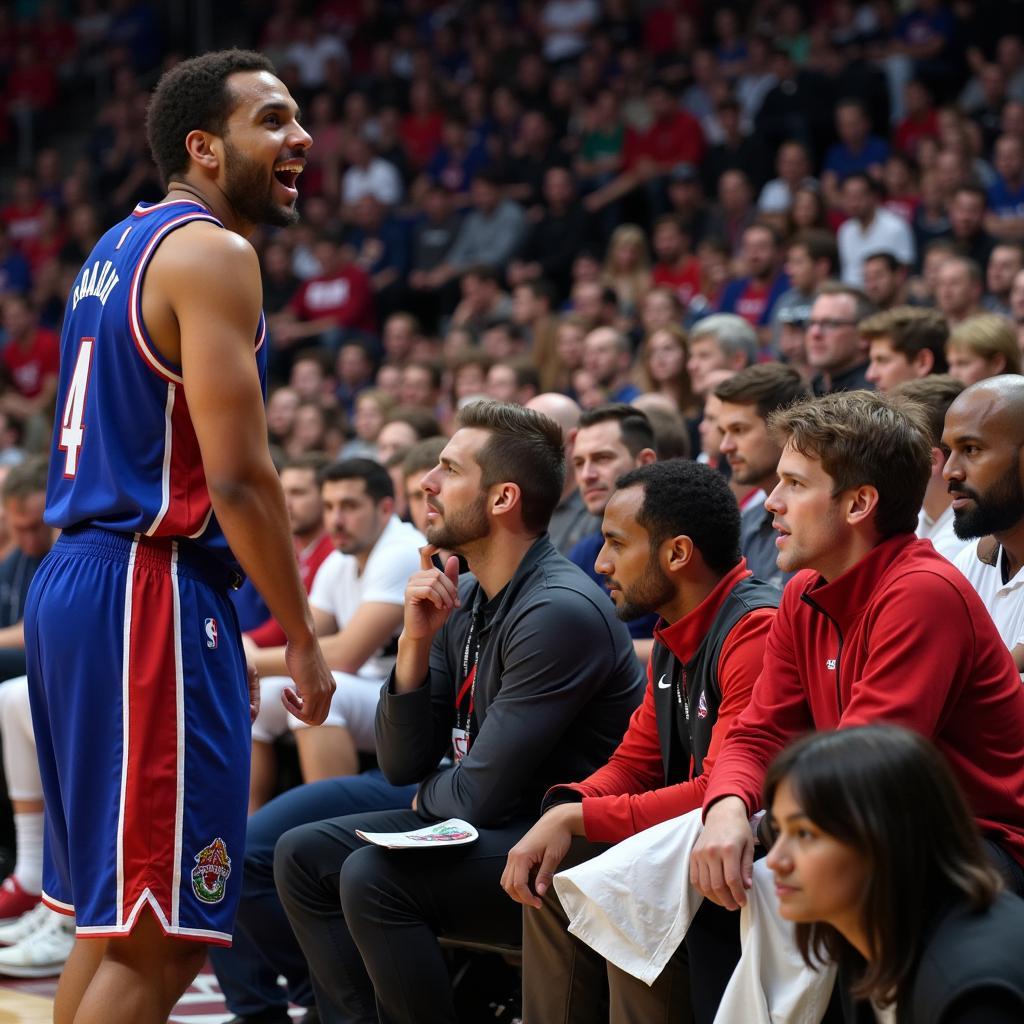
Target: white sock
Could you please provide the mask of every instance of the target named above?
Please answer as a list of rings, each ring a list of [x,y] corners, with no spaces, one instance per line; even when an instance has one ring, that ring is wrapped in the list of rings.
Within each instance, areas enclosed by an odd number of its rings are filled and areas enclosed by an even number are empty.
[[[26,892],[35,895],[41,891],[43,858],[44,812],[20,812],[14,814],[16,837],[16,865],[13,876]]]

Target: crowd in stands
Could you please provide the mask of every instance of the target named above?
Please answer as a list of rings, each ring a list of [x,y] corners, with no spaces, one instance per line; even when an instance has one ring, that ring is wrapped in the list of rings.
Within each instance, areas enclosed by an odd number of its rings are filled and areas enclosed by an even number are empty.
[[[325,726],[298,729],[279,703],[288,685],[281,632],[252,590],[237,600],[249,657],[263,675],[264,707],[255,725],[250,827],[236,946],[212,958],[237,1021],[284,1021],[289,999],[328,1020],[412,1020],[406,999],[428,1000],[445,1022],[456,1012],[436,932],[517,947],[523,902],[526,1024],[542,1024],[578,1000],[581,1020],[689,1012],[709,1024],[740,950],[732,908],[744,901],[729,859],[758,806],[774,812],[771,869],[785,879],[801,859],[786,814],[797,811],[868,858],[867,839],[821,809],[841,805],[805,762],[846,748],[803,745],[764,778],[771,755],[804,730],[901,722],[935,741],[968,799],[958,856],[976,872],[973,889],[959,873],[954,903],[999,910],[999,927],[1020,939],[1020,915],[997,892],[985,849],[1011,892],[1024,892],[1024,790],[1012,756],[1024,749],[1024,477],[1012,458],[1024,441],[1024,14],[1006,0],[706,3],[701,0],[282,1],[249,3],[221,33],[271,56],[315,141],[299,181],[301,220],[257,233],[270,350],[267,419],[310,606],[339,690]],[[82,264],[106,226],[164,193],[145,144],[145,102],[157,74],[184,54],[163,42],[160,4],[79,2],[71,16],[56,2],[0,5],[0,139],[17,158],[0,184],[0,475],[6,474],[0,552],[0,661],[0,731],[17,835],[17,865],[0,892],[0,973],[59,971],[74,937],[39,901],[42,816],[19,648],[24,589],[51,540],[42,525],[39,459],[52,429],[62,314]],[[691,880],[709,899],[665,977],[648,991],[596,957],[572,989],[557,965],[578,956],[550,885],[551,868],[702,806],[713,811]],[[355,837],[355,828],[395,832],[449,816],[470,819],[482,833],[449,900],[450,870],[399,871]],[[917,991],[857,930],[807,912],[834,929],[797,935],[840,962],[858,997],[910,1006]],[[475,506],[446,475],[451,465],[518,475],[523,495],[473,535]],[[848,748],[885,785],[880,749],[941,774],[904,735],[866,732]],[[911,682],[898,701],[878,683],[912,655],[934,669],[931,707]],[[904,575],[916,572],[938,595],[901,634]],[[869,610],[835,654],[824,619],[859,601]],[[293,733],[302,784],[279,794],[281,738]],[[628,559],[668,543],[661,591]],[[498,669],[479,631],[527,646]],[[400,958],[365,921],[385,919],[407,944]],[[474,633],[482,683],[461,707]],[[685,691],[688,670],[712,680],[710,704]],[[463,532],[440,531],[430,512],[452,504]],[[955,651],[934,633],[956,620],[969,635]],[[430,618],[415,587],[430,589],[452,625]],[[469,546],[470,588],[445,553]],[[515,590],[516,616],[496,600],[491,578]],[[849,570],[886,601],[836,583]],[[1021,1019],[996,1000],[977,1020]],[[838,527],[826,511],[847,490],[853,495]],[[765,664],[779,692],[750,695]],[[456,766],[434,771],[451,731]],[[974,721],[990,746],[953,734]],[[493,435],[510,447],[504,462],[479,437]],[[416,713],[439,720],[431,737],[417,733]],[[424,535],[440,550],[432,566],[420,562]],[[66,112],[88,100],[89,119],[71,125]],[[501,416],[479,398],[532,411]],[[486,913],[488,928],[474,932],[468,912]],[[783,650],[780,623],[801,641]],[[521,717],[543,703],[543,725]]]

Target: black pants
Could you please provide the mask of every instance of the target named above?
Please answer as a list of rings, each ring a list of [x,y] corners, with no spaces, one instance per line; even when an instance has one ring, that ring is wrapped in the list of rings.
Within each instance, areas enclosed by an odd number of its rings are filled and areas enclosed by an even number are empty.
[[[274,871],[278,892],[308,963],[322,1021],[332,1024],[454,1024],[456,1018],[450,981],[437,936],[517,946],[521,940],[521,909],[498,885],[510,849],[533,823],[526,821],[484,831],[473,845],[438,849],[391,851],[364,843],[354,831],[395,832],[421,828],[424,822],[411,810],[353,815],[301,826],[284,834],[276,846]]]

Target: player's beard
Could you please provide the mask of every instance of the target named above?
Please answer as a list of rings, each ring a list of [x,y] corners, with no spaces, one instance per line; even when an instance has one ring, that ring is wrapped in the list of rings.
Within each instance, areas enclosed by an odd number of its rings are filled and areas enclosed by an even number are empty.
[[[675,589],[658,564],[656,556],[652,554],[648,559],[642,574],[633,586],[627,589],[621,587],[621,601],[616,607],[616,614],[620,620],[628,622],[653,613],[666,604],[675,596]],[[609,585],[615,585],[612,581],[608,581]]]
[[[486,512],[486,495],[481,494],[467,507],[460,511],[446,514],[442,506],[435,501],[430,504],[446,517],[441,523],[427,526],[426,537],[430,544],[444,550],[462,553],[466,545],[487,537],[491,531]]]
[[[226,176],[224,191],[226,197],[240,217],[252,224],[279,226],[288,226],[297,222],[299,218],[297,205],[283,206],[273,201],[272,192],[275,181],[274,173],[258,161],[251,158],[225,138]]]
[[[974,499],[974,508],[954,509],[954,532],[959,539],[966,540],[1004,532],[1019,524],[1024,515],[1024,493],[1018,469],[1019,456],[1011,463],[1007,472],[983,494],[951,484],[950,492],[953,496],[962,495]]]

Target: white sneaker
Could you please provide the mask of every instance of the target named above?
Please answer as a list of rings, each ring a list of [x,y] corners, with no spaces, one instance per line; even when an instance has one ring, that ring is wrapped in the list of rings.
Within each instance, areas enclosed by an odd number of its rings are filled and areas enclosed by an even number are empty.
[[[38,929],[54,912],[44,904],[40,903],[17,919],[5,925],[0,925],[0,946],[8,946],[18,943]]]
[[[49,918],[41,926],[19,942],[0,951],[0,975],[22,978],[34,978],[56,976],[60,973],[75,944],[75,922],[73,918],[48,910]]]

